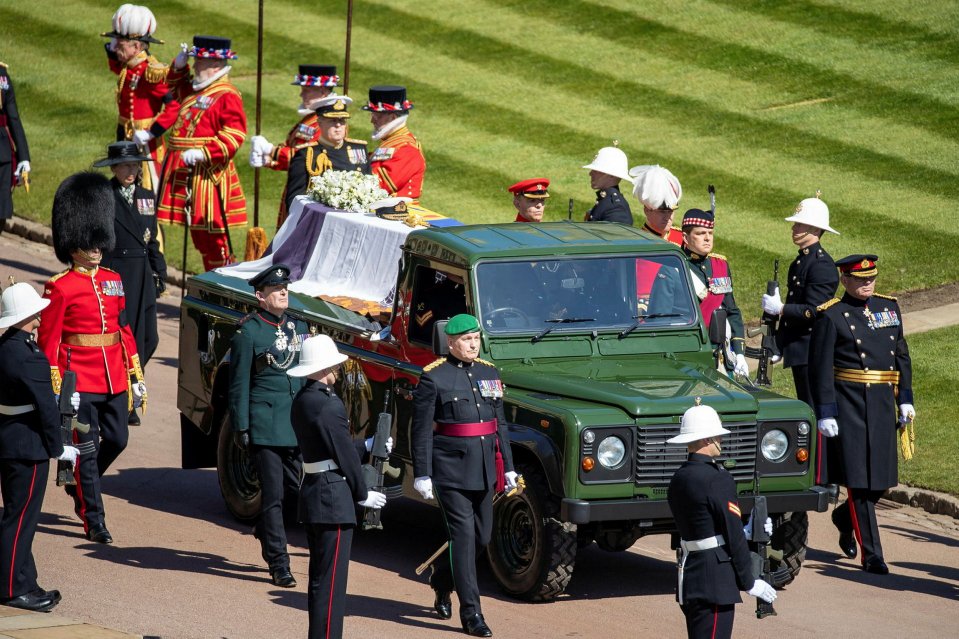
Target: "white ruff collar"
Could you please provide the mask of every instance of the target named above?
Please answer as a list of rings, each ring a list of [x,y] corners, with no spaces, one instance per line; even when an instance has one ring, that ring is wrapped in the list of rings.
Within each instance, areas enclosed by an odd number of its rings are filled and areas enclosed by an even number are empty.
[[[231,71],[231,66],[228,65],[213,74],[215,75],[201,82],[193,81],[192,85],[193,91],[199,91],[209,86],[209,85],[227,75]]]
[[[402,115],[372,133],[371,138],[375,140],[379,140],[387,136],[391,133],[405,125],[409,115]]]

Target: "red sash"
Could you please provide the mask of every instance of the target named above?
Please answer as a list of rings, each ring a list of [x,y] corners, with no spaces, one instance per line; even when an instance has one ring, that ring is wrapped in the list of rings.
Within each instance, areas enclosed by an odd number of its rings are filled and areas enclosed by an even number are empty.
[[[440,435],[458,437],[482,436],[496,433],[497,429],[497,422],[495,419],[490,421],[475,423],[456,424],[442,423],[436,423],[435,428],[435,433]]]
[[[710,287],[705,298],[700,303],[701,310],[707,329],[710,324],[712,312],[721,306],[726,293],[713,293],[710,286],[711,282],[713,278],[729,278],[728,262],[724,260],[709,256],[709,258],[712,268],[712,276],[707,283],[707,287]]]

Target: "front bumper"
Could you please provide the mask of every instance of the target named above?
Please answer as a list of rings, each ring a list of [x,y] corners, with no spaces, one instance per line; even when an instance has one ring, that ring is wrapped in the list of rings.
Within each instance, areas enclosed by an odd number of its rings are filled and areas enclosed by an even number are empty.
[[[656,520],[673,519],[667,500],[630,499],[588,501],[566,498],[561,501],[561,520],[577,524],[585,524],[601,521]],[[814,486],[808,490],[799,492],[765,494],[769,513],[808,511],[825,512],[829,506],[828,490],[821,486]],[[740,495],[738,499],[743,514],[751,511],[753,503],[753,495]]]

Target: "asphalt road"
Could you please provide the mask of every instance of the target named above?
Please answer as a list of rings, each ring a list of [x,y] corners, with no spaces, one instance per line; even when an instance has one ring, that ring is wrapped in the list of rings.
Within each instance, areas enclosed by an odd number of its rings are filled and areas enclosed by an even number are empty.
[[[291,530],[292,569],[300,584],[292,590],[271,586],[250,528],[232,520],[221,503],[215,470],[180,470],[179,420],[176,406],[178,290],[162,299],[160,349],[146,370],[150,401],[142,426],[131,430],[130,444],[103,481],[107,523],[117,543],[107,547],[86,541],[69,499],[50,481],[34,550],[43,587],[61,589],[64,599],[55,612],[74,619],[166,639],[227,637],[234,639],[306,636],[306,582],[308,555],[302,530]],[[800,578],[780,594],[777,617],[755,620],[751,598],[737,609],[736,637],[954,637],[954,619],[959,611],[959,521],[883,502],[879,520],[891,576],[866,575],[853,561],[839,558],[836,535],[825,513],[811,516],[810,548]],[[500,595],[485,565],[480,571],[485,615],[497,638],[603,637],[685,637],[682,617],[674,598],[675,571],[667,537],[641,539],[626,553],[609,554],[593,546],[581,550],[567,595],[550,604],[523,604]],[[416,577],[412,570],[442,542],[438,515],[433,508],[399,499],[384,510],[385,531],[357,536],[350,571],[346,637],[436,638],[462,636],[455,621],[440,621],[431,611],[432,596],[424,578]],[[0,234],[0,279],[6,284],[8,275],[40,285],[59,268],[50,248]]]

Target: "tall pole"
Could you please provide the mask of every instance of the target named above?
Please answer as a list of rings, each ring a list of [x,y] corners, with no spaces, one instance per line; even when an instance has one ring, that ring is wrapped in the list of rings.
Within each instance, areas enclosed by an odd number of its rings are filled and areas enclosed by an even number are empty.
[[[349,95],[350,62],[351,41],[352,31],[353,0],[348,0],[347,22],[345,50],[344,73],[344,95]]]
[[[258,28],[257,51],[256,95],[255,102],[255,134],[260,136],[261,130],[261,94],[263,51],[264,0],[259,0],[258,5]],[[259,221],[260,169],[258,167],[254,169],[254,212],[253,227],[259,227]]]

